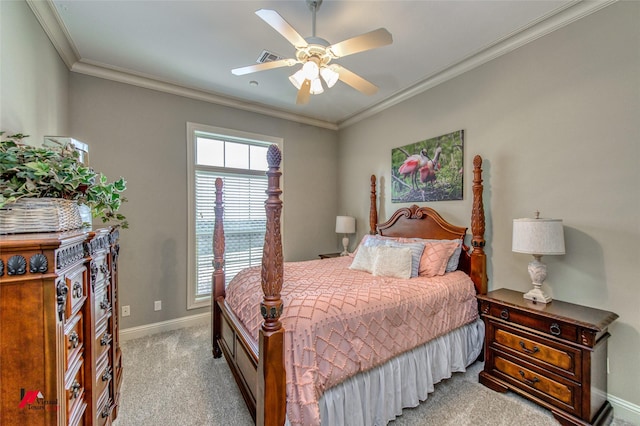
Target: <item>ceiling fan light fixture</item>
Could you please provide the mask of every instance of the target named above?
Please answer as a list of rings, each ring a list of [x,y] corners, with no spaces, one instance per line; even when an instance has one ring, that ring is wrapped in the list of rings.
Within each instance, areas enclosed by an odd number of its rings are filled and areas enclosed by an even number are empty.
[[[339,78],[339,74],[332,69],[328,67],[325,66],[320,69],[320,73],[325,82],[326,83],[328,88],[330,88],[334,86]]]
[[[324,91],[320,78],[316,78],[312,80],[311,81],[310,93],[314,95],[323,93]]]
[[[304,69],[299,69],[298,71],[289,77],[289,79],[294,86],[295,88],[299,90],[303,83],[305,79],[305,74],[303,70]]]
[[[319,69],[318,65],[315,61],[311,60],[309,60],[303,65],[302,70],[304,73],[305,78],[313,81],[313,80],[317,78],[319,73]]]

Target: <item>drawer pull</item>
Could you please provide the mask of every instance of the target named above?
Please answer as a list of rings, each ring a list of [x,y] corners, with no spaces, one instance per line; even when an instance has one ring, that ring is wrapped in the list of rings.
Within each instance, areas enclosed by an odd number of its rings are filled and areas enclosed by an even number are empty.
[[[509,311],[507,309],[503,309],[500,314],[500,317],[505,320],[508,320],[509,316]]]
[[[69,336],[68,340],[71,345],[72,348],[76,348],[79,344],[79,336],[77,332],[73,331],[72,331]]]
[[[72,290],[73,297],[77,299],[78,298],[82,297],[83,292],[82,289],[82,284],[79,282],[75,282],[73,286],[73,292]]]
[[[71,386],[71,398],[69,399],[74,399],[78,397],[80,392],[81,385],[80,384],[76,379]]]
[[[102,337],[100,341],[100,345],[102,346],[106,346],[111,342],[112,338],[111,334],[105,333]]]
[[[519,344],[523,351],[529,354],[534,354],[538,352],[539,350],[540,349],[536,346],[533,347],[533,349],[528,349],[525,345],[523,341],[520,341]]]
[[[561,330],[559,325],[557,323],[553,323],[550,327],[550,333],[555,336],[557,336],[561,334]]]
[[[523,382],[533,387],[535,384],[536,383],[540,381],[537,377],[534,377],[534,378],[530,380],[525,377],[525,373],[521,370],[520,369],[519,373],[522,378]]]

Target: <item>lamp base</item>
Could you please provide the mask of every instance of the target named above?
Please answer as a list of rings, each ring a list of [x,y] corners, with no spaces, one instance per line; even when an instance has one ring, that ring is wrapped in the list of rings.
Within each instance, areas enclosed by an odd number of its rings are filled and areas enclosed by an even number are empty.
[[[343,248],[343,252],[339,254],[341,255],[339,256],[348,256],[349,254],[348,250],[349,238],[345,235],[342,240]]]
[[[548,303],[552,301],[552,298],[543,292],[540,287],[535,287],[529,291],[530,292],[525,293],[523,297],[536,303]]]

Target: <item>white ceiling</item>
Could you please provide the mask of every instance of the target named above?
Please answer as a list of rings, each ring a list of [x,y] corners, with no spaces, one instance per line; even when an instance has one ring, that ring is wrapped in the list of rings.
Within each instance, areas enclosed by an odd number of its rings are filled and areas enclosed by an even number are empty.
[[[340,82],[320,95],[312,95],[308,105],[295,105],[296,91],[287,78],[301,65],[270,70],[243,76],[233,76],[230,69],[254,63],[263,49],[292,58],[296,49],[254,13],[258,9],[274,9],[304,37],[311,36],[312,15],[304,0],[286,1],[198,1],[178,0],[146,1],[60,0],[49,1],[27,0],[34,13],[71,70],[296,120],[329,128],[337,128],[354,122],[511,50],[609,4],[611,0],[585,2],[564,0],[503,0],[383,1],[325,0],[318,11],[316,35],[334,43],[384,26],[393,35],[393,44],[342,58],[335,61],[380,87],[375,95],[367,96]],[[248,84],[253,80],[258,86]]]

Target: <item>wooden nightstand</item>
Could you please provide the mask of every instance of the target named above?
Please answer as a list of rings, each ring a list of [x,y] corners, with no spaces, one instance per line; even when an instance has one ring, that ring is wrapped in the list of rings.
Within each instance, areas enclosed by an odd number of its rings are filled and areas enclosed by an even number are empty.
[[[338,252],[334,253],[319,254],[320,259],[324,259],[338,257],[340,256],[340,253]]]
[[[536,304],[523,298],[523,293],[505,289],[501,289],[478,296],[481,314],[486,326],[485,345],[485,366],[479,377],[479,382],[496,391],[503,392],[510,390],[552,411],[555,418],[563,425],[609,424],[613,417],[613,410],[607,399],[607,340],[610,335],[606,328],[619,316],[614,313],[555,300],[548,304]]]

